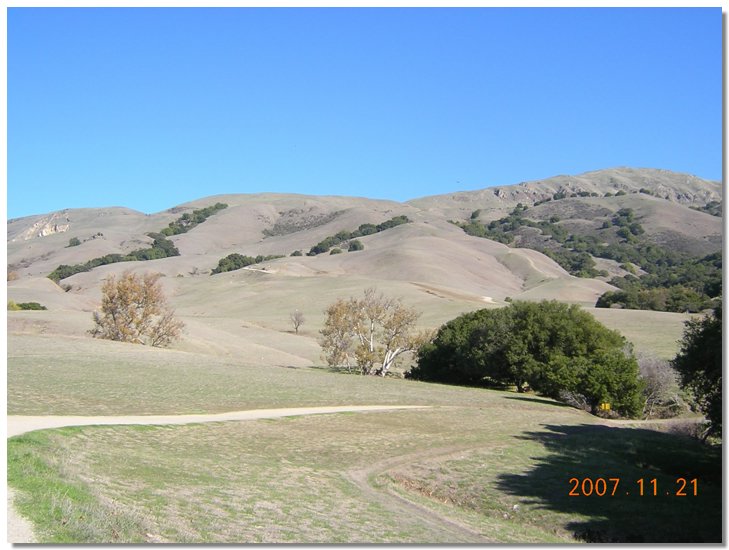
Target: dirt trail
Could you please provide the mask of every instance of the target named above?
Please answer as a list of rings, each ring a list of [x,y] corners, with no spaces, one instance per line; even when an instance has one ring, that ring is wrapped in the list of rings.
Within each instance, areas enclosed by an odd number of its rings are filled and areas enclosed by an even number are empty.
[[[425,406],[367,405],[361,406],[333,406],[273,409],[261,409],[213,414],[171,415],[106,416],[7,416],[8,429],[7,436],[11,437],[35,430],[75,426],[104,425],[172,425],[213,422],[255,420],[304,415],[327,414],[342,412],[358,412],[429,408]]]
[[[483,535],[457,522],[440,515],[423,506],[409,500],[388,489],[380,490],[372,486],[368,480],[372,477],[425,458],[432,459],[440,459],[459,454],[471,447],[450,446],[391,458],[375,463],[363,469],[350,470],[344,473],[344,477],[356,485],[368,499],[375,501],[397,514],[406,513],[410,518],[414,517],[426,525],[446,533],[451,537],[447,544],[461,544],[465,543],[476,544],[494,543]]]
[[[37,542],[32,529],[30,522],[18,514],[13,504],[15,496],[15,491],[9,487],[7,489],[7,542],[12,543],[33,543]]]
[[[76,426],[105,425],[173,425],[210,422],[239,421],[277,418],[291,416],[322,414],[329,414],[341,412],[359,412],[430,408],[426,406],[366,405],[362,406],[334,406],[251,410],[229,412],[217,414],[174,415],[124,416],[7,416],[7,438],[36,430]],[[8,486],[8,502],[7,515],[8,525],[7,538],[9,543],[30,543],[37,542],[33,533],[31,524],[17,513],[13,501],[15,494]]]

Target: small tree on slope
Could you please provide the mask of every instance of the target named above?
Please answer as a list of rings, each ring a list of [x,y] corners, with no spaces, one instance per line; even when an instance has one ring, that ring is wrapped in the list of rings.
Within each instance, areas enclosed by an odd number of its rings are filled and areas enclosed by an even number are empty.
[[[324,352],[324,357],[330,366],[350,365],[353,358],[362,374],[378,374],[384,377],[401,355],[416,350],[429,338],[429,333],[415,333],[415,324],[420,314],[413,309],[405,306],[398,300],[386,297],[371,287],[364,292],[363,298],[339,299],[325,310],[327,316],[324,328],[320,331],[322,338],[320,342]]]
[[[93,317],[95,327],[89,332],[95,337],[125,342],[145,344],[161,347],[168,345],[179,337],[185,324],[174,317],[174,312],[168,304],[159,282],[160,274],[148,273],[141,277],[130,272],[125,272],[118,281],[116,276],[112,275],[106,279],[102,287],[102,300],[101,311],[94,312]]]

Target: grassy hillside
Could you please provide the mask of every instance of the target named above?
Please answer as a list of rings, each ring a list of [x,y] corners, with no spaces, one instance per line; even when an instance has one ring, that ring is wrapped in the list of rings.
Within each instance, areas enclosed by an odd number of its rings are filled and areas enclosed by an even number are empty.
[[[547,240],[533,227],[524,227],[511,245],[467,234],[448,220],[485,223],[505,217],[521,202],[535,223],[546,222],[570,233],[619,243],[619,228],[611,220],[630,207],[650,244],[701,257],[721,245],[721,185],[682,174],[654,170],[616,169],[398,203],[363,198],[268,194],[207,197],[149,215],[122,208],[74,209],[8,221],[8,300],[43,304],[45,311],[8,311],[7,402],[9,415],[130,415],[219,413],[237,410],[340,405],[419,405],[428,409],[175,426],[69,428],[29,433],[8,440],[8,484],[18,491],[17,503],[44,542],[484,543],[495,542],[718,542],[721,538],[721,453],[677,433],[690,430],[695,418],[653,422],[605,420],[534,395],[340,374],[324,368],[318,339],[327,305],[373,286],[421,312],[417,328],[435,328],[466,311],[501,307],[513,300],[555,299],[584,306],[602,323],[621,332],[639,351],[672,359],[690,314],[592,307],[630,267],[606,258],[597,264],[608,276],[575,277],[548,255],[528,247]],[[89,334],[104,278],[128,271],[161,273],[161,285],[186,329],[170,350],[93,339]],[[362,250],[305,255],[318,243],[369,224],[373,226],[404,215],[410,223],[358,235]],[[109,255],[127,256],[150,246],[150,234],[165,230],[178,255],[94,266],[86,262]],[[620,478],[620,491],[610,496],[570,497],[571,479]],[[230,271],[211,274],[221,259],[232,254],[254,257],[282,256]],[[47,276],[60,265],[88,265],[90,269],[52,282]],[[676,496],[677,479],[696,480],[697,495]],[[654,477],[661,494],[639,496],[638,479],[648,487]],[[305,316],[297,335],[288,316],[296,309]],[[218,203],[227,204],[192,224],[188,220]]]

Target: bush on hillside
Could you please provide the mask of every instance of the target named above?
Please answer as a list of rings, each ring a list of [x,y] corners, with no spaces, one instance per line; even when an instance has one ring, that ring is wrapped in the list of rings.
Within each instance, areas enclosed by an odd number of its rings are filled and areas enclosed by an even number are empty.
[[[578,306],[546,301],[540,303],[514,302],[501,309],[485,309],[462,315],[442,326],[433,342],[419,349],[418,364],[407,374],[410,379],[479,386],[516,386],[517,391],[522,392],[529,388],[549,397],[561,399],[566,392],[580,396],[595,415],[602,403],[610,403],[612,410],[626,416],[634,416],[642,412],[643,406],[637,363],[625,340],[620,334],[605,327]]]
[[[364,250],[364,246],[362,242],[356,239],[349,242],[348,251],[350,252],[355,251],[359,251]]]
[[[34,311],[47,310],[47,307],[44,306],[37,302],[25,302],[17,303],[12,300],[9,300],[7,309],[10,311],[21,311],[19,310]]]

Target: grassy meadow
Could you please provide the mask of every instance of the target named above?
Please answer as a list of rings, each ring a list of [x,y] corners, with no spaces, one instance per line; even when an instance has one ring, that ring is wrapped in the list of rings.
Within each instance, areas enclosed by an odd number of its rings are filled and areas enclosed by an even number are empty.
[[[248,542],[423,543],[675,541],[721,541],[721,454],[684,437],[637,428],[641,423],[608,422],[547,399],[515,393],[332,373],[323,369],[246,365],[231,358],[45,334],[11,334],[9,338],[8,414],[43,415],[97,415],[199,413],[261,408],[367,404],[428,405],[420,410],[338,414],[177,426],[128,426],[67,428],[34,432],[8,439],[8,483],[17,490],[16,505],[34,524],[40,542]],[[569,497],[570,478],[620,478],[621,493],[611,496]],[[675,490],[678,477],[698,480],[698,496],[637,496],[637,479],[657,479],[661,489]]]
[[[412,411],[343,414],[169,427],[84,427],[30,433],[9,439],[9,484],[22,492],[17,504],[36,524],[42,542],[300,542],[374,543],[543,542],[718,542],[721,538],[721,454],[708,452],[693,441],[642,429],[604,426],[589,416],[556,404],[504,393],[472,390],[464,405]],[[614,496],[569,497],[570,478],[620,477],[621,493]],[[658,478],[659,487],[674,490],[677,477],[698,478],[699,496],[638,496],[636,480]]]
[[[254,272],[225,274],[219,279],[167,278],[168,289],[187,328],[183,340],[168,350],[90,339],[91,315],[85,311],[9,312],[7,403],[9,415],[142,415],[219,413],[238,410],[343,405],[421,405],[429,409],[339,414],[177,426],[74,427],[33,432],[8,439],[8,484],[17,491],[16,507],[33,522],[39,542],[318,543],[411,543],[721,541],[721,461],[718,453],[686,437],[647,430],[640,422],[605,421],[547,399],[505,392],[336,373],[322,367],[316,336],[323,323],[322,304],[362,292],[372,281],[300,277],[281,278]],[[601,322],[622,332],[639,350],[672,358],[687,315],[590,309]],[[396,281],[378,287],[422,311],[421,326],[433,328],[465,311],[498,305],[445,287]],[[568,496],[571,478],[620,478],[621,489],[634,490],[640,477],[673,489],[678,476],[698,480],[699,496]],[[300,334],[294,334],[287,315],[296,307],[307,316]]]

